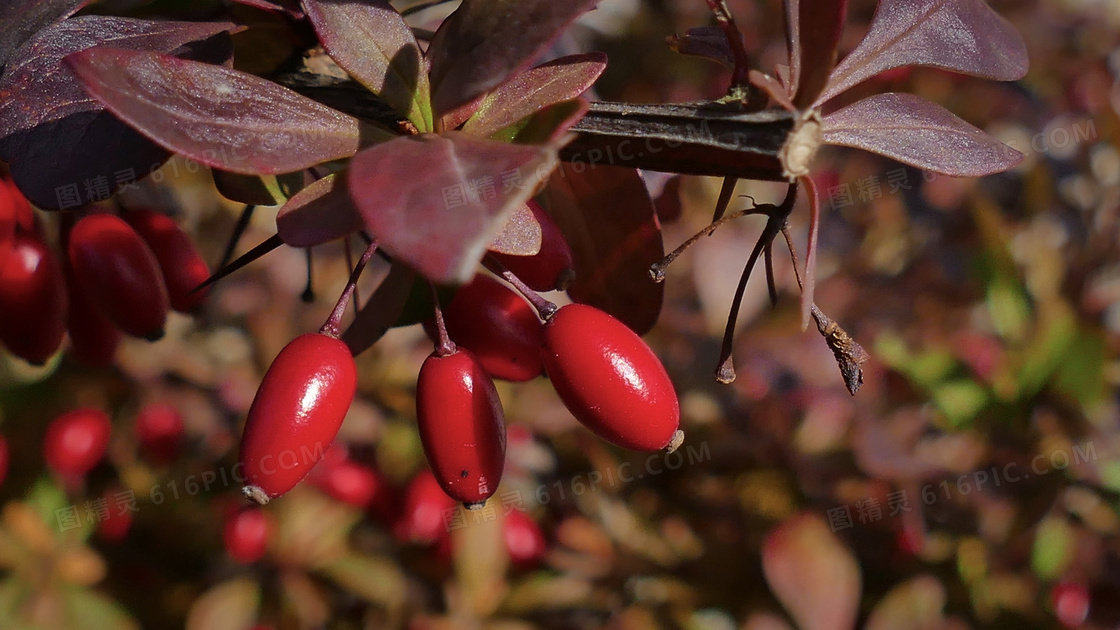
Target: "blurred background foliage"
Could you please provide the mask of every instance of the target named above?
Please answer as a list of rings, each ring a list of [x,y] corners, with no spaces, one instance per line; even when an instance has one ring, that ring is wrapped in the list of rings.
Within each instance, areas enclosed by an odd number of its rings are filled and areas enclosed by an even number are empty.
[[[486,512],[437,516],[434,538],[419,535],[408,486],[425,466],[413,424],[415,375],[431,347],[419,326],[396,329],[359,358],[360,393],[339,437],[350,459],[384,477],[373,507],[358,510],[307,483],[266,508],[273,532],[262,560],[242,566],[223,550],[223,522],[243,503],[232,475],[241,423],[265,368],[289,339],[319,327],[348,276],[341,245],[313,251],[317,300],[304,304],[305,253],[283,248],[219,284],[204,315],[170,319],[167,337],[155,344],[126,339],[113,369],[89,370],[61,356],[42,369],[0,358],[0,410],[11,453],[10,473],[0,488],[0,627],[7,628],[439,628],[933,629],[1120,627],[1120,113],[1120,3],[1109,0],[996,0],[990,3],[1020,29],[1030,49],[1031,73],[1015,85],[962,78],[927,68],[891,73],[850,91],[850,99],[875,91],[913,92],[934,100],[1028,154],[1016,170],[977,181],[934,177],[863,152],[829,149],[817,158],[814,175],[826,192],[816,302],[872,353],[863,390],[850,397],[821,338],[799,330],[792,270],[778,257],[780,302],[771,309],[761,276],[748,289],[736,345],[738,381],[722,387],[712,377],[730,297],[762,221],[744,217],[703,240],[669,269],[665,309],[649,339],[678,385],[687,440],[678,457],[629,453],[610,447],[579,427],[544,380],[499,386],[511,435],[504,487]],[[611,64],[596,88],[600,99],[651,103],[720,97],[729,76],[720,66],[670,52],[664,37],[710,21],[700,0],[604,0],[557,48],[607,51]],[[121,200],[170,212],[188,229],[209,261],[218,261],[241,206],[222,200],[205,169],[175,159]],[[110,410],[115,425],[107,459],[81,483],[53,478],[43,466],[42,437],[49,419],[79,405]],[[249,28],[237,35],[237,67],[264,73],[290,53],[280,19],[244,6],[230,10]],[[172,404],[184,418],[187,443],[173,462],[141,458],[132,426],[139,408],[154,402]],[[728,0],[759,68],[769,69],[785,55],[779,2]],[[720,181],[683,178],[680,208],[663,209],[665,243],[672,248],[708,223]],[[205,19],[224,8],[215,1],[97,2],[95,11]],[[536,562],[514,563],[503,531],[519,512],[541,526],[548,548]],[[136,498],[124,535],[107,534],[96,499],[121,492]],[[852,0],[844,50],[858,42],[875,8],[873,0]],[[274,233],[275,211],[260,208],[242,244],[244,250]],[[783,191],[769,184],[744,182],[738,192],[773,202]],[[360,284],[363,297],[387,270],[376,267]],[[805,211],[792,218],[803,243]],[[64,527],[62,515],[77,515],[80,527]]]

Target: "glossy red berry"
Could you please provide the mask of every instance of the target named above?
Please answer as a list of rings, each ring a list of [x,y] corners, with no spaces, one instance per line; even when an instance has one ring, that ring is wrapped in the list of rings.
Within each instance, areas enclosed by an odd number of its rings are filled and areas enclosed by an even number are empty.
[[[61,267],[42,239],[30,233],[16,234],[7,256],[0,263],[0,341],[15,355],[33,364],[42,364],[59,349],[65,331],[67,308],[66,284]]]
[[[559,228],[547,213],[535,201],[529,200],[528,205],[541,228],[542,240],[539,253],[529,256],[521,256],[497,253],[493,254],[502,264],[528,286],[537,291],[565,290],[574,277],[572,252]]]
[[[246,495],[262,504],[291,490],[319,461],[336,436],[356,393],[357,376],[355,362],[346,344],[334,337],[318,333],[306,333],[292,340],[275,359],[265,375],[250,408],[242,439],[240,460],[247,478]]]
[[[176,408],[166,403],[152,403],[144,406],[138,413],[135,422],[134,431],[139,443],[140,452],[149,459],[161,463],[173,461],[179,455],[184,437],[184,424],[182,416]]]
[[[80,219],[73,227],[69,236],[69,257],[74,279],[98,309],[115,325],[129,335],[154,340],[162,336],[170,304],[167,290],[154,253],[135,230],[120,218],[109,214],[91,214]]]
[[[435,352],[427,358],[419,373],[416,396],[418,430],[425,455],[438,482],[448,495],[470,507],[482,503],[497,490],[504,466],[505,448],[505,432],[503,410],[492,380],[476,357],[468,350],[461,348],[444,357]]]
[[[209,278],[210,271],[188,235],[168,216],[146,209],[124,211],[123,217],[140,235],[155,255],[166,285],[172,308],[177,311],[187,313],[195,311],[207,298],[208,288],[191,293],[193,289]]]
[[[258,507],[247,507],[236,512],[226,520],[223,530],[223,540],[227,553],[237,562],[243,564],[251,564],[259,560],[265,555],[273,527],[267,514]]]
[[[68,274],[67,291],[69,302],[66,326],[70,341],[70,352],[79,362],[96,367],[105,367],[112,364],[122,336],[121,332],[91,301],[86,291],[81,288],[70,270]]]
[[[543,370],[540,354],[541,334],[542,325],[532,307],[521,297],[498,281],[486,276],[479,275],[457,292],[443,312],[449,337],[459,346],[471,350],[491,376],[515,382],[526,381],[541,375]]]
[[[539,526],[526,512],[519,510],[512,510],[505,518],[503,525],[504,538],[511,563],[517,569],[529,569],[538,565],[547,553],[547,542]]]
[[[110,418],[102,411],[91,408],[80,408],[63,414],[52,421],[48,426],[44,440],[44,452],[47,465],[58,474],[71,477],[80,477],[92,469],[104,456],[109,441],[111,426]]]
[[[412,479],[405,492],[404,505],[401,516],[394,527],[394,533],[399,541],[422,544],[432,544],[437,542],[443,537],[447,535],[448,527],[445,515],[448,510],[458,509],[455,501],[445,493],[433,474],[427,470],[423,470]]]
[[[543,359],[546,371],[562,401],[578,420],[602,438],[616,445],[633,450],[654,451],[679,444],[679,402],[670,378],[654,353],[637,334],[612,316],[596,308],[579,304],[570,304],[560,308],[544,326]]]

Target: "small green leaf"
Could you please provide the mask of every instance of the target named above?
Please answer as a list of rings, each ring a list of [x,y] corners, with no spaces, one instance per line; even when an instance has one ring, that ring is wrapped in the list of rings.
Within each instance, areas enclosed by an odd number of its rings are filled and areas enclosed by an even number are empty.
[[[933,402],[945,416],[950,425],[955,428],[959,428],[969,425],[976,416],[989,402],[989,393],[985,388],[973,381],[965,379],[958,379],[940,383],[932,391]]]
[[[1032,569],[1039,578],[1045,581],[1055,580],[1062,574],[1072,560],[1075,545],[1074,532],[1064,517],[1058,516],[1050,516],[1043,520],[1037,527],[1032,551],[1031,562]]]

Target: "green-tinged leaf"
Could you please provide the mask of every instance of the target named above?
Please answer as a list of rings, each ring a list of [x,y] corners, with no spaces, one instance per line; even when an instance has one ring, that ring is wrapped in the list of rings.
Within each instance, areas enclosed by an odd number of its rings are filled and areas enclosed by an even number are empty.
[[[75,630],[139,630],[140,626],[118,603],[97,592],[82,588],[68,588],[62,594],[67,620],[67,628]],[[224,630],[230,626],[209,625],[207,630]]]
[[[547,146],[512,145],[473,137],[456,131],[440,135],[405,136],[362,151],[350,162],[349,191],[372,235],[394,259],[405,262],[431,281],[448,284],[465,283],[472,278],[486,249],[514,210],[526,202],[556,164],[556,150]]]
[[[944,626],[943,612],[947,597],[946,589],[939,580],[929,575],[919,575],[891,589],[876,605],[868,619],[865,630],[941,630]]]
[[[186,621],[185,630],[251,630],[257,621],[261,595],[260,587],[255,580],[247,578],[239,578],[216,585],[201,595],[192,606]]]
[[[803,513],[787,520],[769,533],[762,545],[762,562],[765,578],[772,591],[802,630],[850,630],[854,628],[859,609],[861,585],[860,567],[854,555],[831,531],[823,519],[813,513]]]
[[[211,169],[215,187],[224,198],[246,204],[265,206],[270,206],[283,203],[297,192],[303,188],[304,178],[303,172],[264,176],[244,175],[215,169]]]
[[[470,102],[500,85],[534,60],[581,14],[593,7],[599,0],[572,0],[564,3],[551,0],[466,0],[440,27],[426,52],[431,65],[432,102],[434,115],[438,117]]]
[[[385,0],[304,0],[303,5],[324,47],[333,59],[353,77],[410,120],[420,132],[433,131],[433,124],[428,77],[420,49],[410,29],[395,9]]]
[[[28,595],[28,589],[30,585],[14,576],[0,582],[0,619],[15,620],[18,615],[18,609],[21,603]]]
[[[572,251],[575,279],[567,290],[573,300],[600,308],[614,316],[640,334],[648,332],[656,322],[662,306],[665,285],[652,281],[648,269],[664,255],[662,236],[653,203],[637,170],[620,167],[579,164],[563,164],[549,183],[544,196],[546,209],[559,227]]]
[[[346,183],[347,171],[334,175],[329,175],[316,181],[288,200],[277,215],[277,233],[285,244],[294,247],[310,247],[342,238],[363,228],[365,223],[351,199]]]
[[[1098,330],[1081,330],[1068,348],[1065,358],[1060,362],[1055,380],[1055,387],[1071,396],[1084,407],[1088,407],[1097,402],[1108,392],[1105,379],[1106,351],[1107,343],[1103,335]]]
[[[273,174],[297,171],[320,163],[353,155],[364,141],[388,138],[390,134],[360,125],[358,120],[264,79],[230,69],[154,53],[102,48],[83,51],[65,58],[88,92],[123,121],[165,148],[209,166],[244,174]],[[378,137],[361,138],[367,132]]]
[[[394,263],[387,275],[364,306],[359,311],[354,320],[341,336],[342,341],[346,343],[352,354],[357,355],[369,348],[391,328],[399,324],[414,287],[427,288],[426,283],[417,283],[415,273],[405,265]],[[432,313],[429,300],[427,313]],[[408,324],[418,323],[423,317]]]
[[[463,132],[481,136],[489,136],[526,118],[543,109],[559,102],[573,99],[584,93],[602,73],[606,66],[606,56],[601,52],[563,57],[535,67],[520,74],[497,88],[485,97],[474,114],[463,126]]]
[[[1063,305],[1051,304],[1048,308],[1040,310],[1033,331],[1022,354],[1018,380],[1020,397],[1029,397],[1041,390],[1063,362],[1078,334],[1076,318],[1071,311]]]
[[[949,424],[956,429],[967,426],[988,403],[990,398],[989,391],[974,381],[965,379],[959,379],[942,382],[935,385],[932,390],[933,401],[938,408],[945,416]]]
[[[396,609],[404,604],[407,591],[406,579],[396,564],[380,557],[352,554],[323,566],[319,570],[341,587],[371,603],[378,604],[392,610]]]
[[[543,575],[522,581],[512,587],[502,606],[503,613],[516,615],[593,606],[595,601],[593,585],[588,579],[575,575],[567,575],[555,576]]]
[[[47,479],[38,479],[25,498],[25,503],[29,506],[39,515],[43,522],[51,526],[56,525],[59,511],[73,506],[73,502],[69,500],[62,489]]]
[[[581,120],[588,110],[590,104],[582,97],[551,105],[516,123],[495,133],[491,137],[499,141],[521,144],[539,144],[559,140],[577,123]]]
[[[957,360],[950,351],[930,351],[920,352],[909,349],[901,337],[892,333],[883,333],[875,341],[875,354],[885,364],[903,374],[917,385],[925,389],[931,389],[948,377],[958,366]]]
[[[998,334],[1004,339],[1019,342],[1023,340],[1032,318],[1031,307],[1027,296],[1017,279],[1006,277],[996,277],[989,282],[986,295],[986,302],[989,315]]]
[[[1075,533],[1064,516],[1056,515],[1045,518],[1037,527],[1031,557],[1031,566],[1035,574],[1043,581],[1050,581],[1060,577],[1073,560],[1076,544]]]

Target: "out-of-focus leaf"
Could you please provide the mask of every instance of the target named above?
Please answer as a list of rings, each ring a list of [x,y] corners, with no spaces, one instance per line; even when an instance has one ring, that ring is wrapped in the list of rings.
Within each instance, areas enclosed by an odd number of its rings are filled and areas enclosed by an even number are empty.
[[[440,135],[404,137],[361,151],[350,163],[349,190],[370,231],[386,251],[437,283],[465,283],[472,278],[484,253],[508,217],[533,194],[540,182],[546,179],[556,163],[556,151],[550,147],[507,144],[473,137],[456,131]]]
[[[734,67],[734,59],[726,36],[722,29],[715,27],[699,27],[688,29],[684,35],[675,35],[667,37],[667,42],[671,49],[680,54],[705,58],[720,64],[730,69]]]
[[[431,66],[432,106],[436,117],[445,114],[500,85],[539,56],[563,31],[573,20],[596,4],[599,0],[572,0],[568,2],[557,2],[553,0],[465,0],[458,9],[440,26],[427,51]]]
[[[396,564],[380,557],[357,555],[348,555],[320,568],[321,571],[340,586],[369,602],[381,605],[391,610],[398,608],[404,603],[407,588],[404,577]]]
[[[0,41],[0,69],[4,66],[15,51],[22,45],[34,37],[38,32],[51,25],[68,17],[87,4],[90,0],[8,0],[0,6],[0,33],[5,34]]]
[[[542,240],[542,229],[531,208],[526,203],[518,207],[504,224],[489,246],[490,251],[504,254],[530,256],[539,252]]]
[[[246,204],[270,206],[282,203],[301,189],[304,181],[302,172],[274,175],[253,176],[212,169],[211,173],[217,190],[224,198]]]
[[[270,550],[282,565],[306,569],[315,569],[329,564],[348,554],[347,538],[353,526],[360,518],[361,514],[348,505],[339,502],[311,489],[305,484],[286,494],[284,500],[276,502],[275,514],[278,525],[277,530],[270,543]],[[327,448],[330,444],[316,444],[307,448]]]
[[[853,628],[858,614],[861,586],[860,568],[854,555],[829,529],[828,525],[818,515],[803,513],[787,520],[769,533],[763,543],[762,552],[763,571],[770,588],[793,618],[801,630],[849,630]]]
[[[484,617],[490,617],[505,597],[508,587],[505,578],[509,561],[502,518],[472,522],[467,514],[462,514],[463,521],[471,524],[467,527],[458,528],[451,532],[454,554],[454,566],[457,585],[463,598],[463,604],[474,614]],[[466,511],[463,506],[455,506],[459,511]],[[495,504],[497,499],[491,499]]]
[[[335,240],[362,229],[364,224],[361,216],[351,199],[346,182],[347,176],[345,172],[329,175],[318,180],[301,191],[285,203],[277,215],[277,232],[285,244],[294,247],[309,247]]]
[[[488,136],[520,121],[553,104],[578,97],[589,88],[602,73],[606,66],[606,55],[599,52],[581,55],[573,55],[554,60],[521,73],[499,87],[485,97],[473,116],[463,125],[463,131],[481,136]]]
[[[875,607],[868,618],[865,630],[941,630],[944,623],[943,612],[947,597],[946,590],[940,581],[929,575],[920,575],[891,589]]]
[[[411,31],[399,14],[386,0],[303,0],[303,5],[324,47],[333,59],[356,80],[364,85],[405,116],[423,133],[433,129],[428,79],[420,49]]]
[[[356,356],[370,347],[383,336],[385,332],[399,321],[416,280],[415,273],[404,264],[393,264],[386,278],[382,281],[368,301],[359,311],[355,319],[341,336],[342,341],[350,348],[352,354]]]
[[[881,0],[868,33],[855,50],[842,60],[829,77],[827,87],[815,103],[820,104],[849,88],[881,72],[908,65],[925,65],[991,79],[1010,81],[1022,78],[1027,71],[1028,59],[1025,43],[1013,26],[981,0]]]
[[[494,133],[491,138],[501,141],[519,144],[540,144],[562,140],[563,135],[585,115],[589,108],[589,104],[583,97],[552,104],[513,125]]]
[[[250,630],[257,620],[261,595],[259,586],[254,580],[247,578],[239,578],[216,585],[201,595],[195,602],[188,615],[185,626],[186,630]]]
[[[793,79],[793,105],[799,109],[806,109],[813,105],[827,84],[830,71],[835,65],[838,47],[846,16],[847,0],[788,0],[786,4],[788,21],[796,14],[796,23],[791,26],[791,72]]]
[[[1075,533],[1067,521],[1065,516],[1055,515],[1046,518],[1039,523],[1036,530],[1031,557],[1031,566],[1037,576],[1044,581],[1050,581],[1060,577],[1073,560],[1076,544]]]
[[[545,205],[549,214],[556,222],[572,250],[576,277],[568,291],[573,300],[592,305],[611,314],[640,334],[648,332],[657,320],[662,304],[664,287],[650,278],[648,268],[664,255],[661,231],[651,199],[637,171],[621,167],[563,164],[546,187]]]
[[[13,177],[21,189],[36,205],[46,208],[67,208],[107,198],[115,186],[145,175],[163,163],[168,153],[116,119],[85,91],[62,59],[72,53],[110,42],[120,48],[166,52],[181,51],[210,58],[215,51],[182,49],[187,43],[209,41],[219,48],[230,44],[212,37],[234,27],[229,23],[162,22],[98,16],[82,16],[61,22],[37,34],[22,48],[20,58],[9,63],[0,82],[0,158],[10,162]]]
[[[1023,158],[1022,154],[962,120],[938,105],[911,94],[888,93],[869,97],[825,116],[822,123],[822,141],[827,144],[850,146],[874,152],[923,169],[953,176],[977,177],[1004,171],[1018,164]]]
[[[1108,389],[1105,381],[1106,349],[1109,345],[1098,330],[1081,330],[1071,344],[1065,358],[1059,365],[1055,386],[1072,397],[1087,408],[1099,401]]]
[[[209,166],[244,174],[274,174],[298,171],[323,162],[355,154],[361,140],[358,120],[264,79],[230,69],[153,53],[100,48],[69,55],[66,60],[88,91],[118,117],[160,145]]]
[[[1051,304],[1046,308],[1040,310],[1028,345],[1022,354],[1017,382],[1019,386],[1019,397],[1029,397],[1040,391],[1066,358],[1078,332],[1076,317],[1066,305]]]
[[[931,393],[933,401],[937,407],[945,416],[950,425],[955,428],[967,426],[988,403],[990,397],[988,391],[975,381],[967,379],[957,379],[940,383],[934,387]]]
[[[542,574],[538,577],[519,582],[511,590],[503,605],[503,611],[509,614],[522,614],[553,610],[559,610],[590,606],[594,603],[594,590],[592,584],[585,578],[575,575],[562,574],[558,576]]]
[[[94,591],[82,588],[67,588],[62,595],[68,621],[67,627],[85,630],[139,630],[140,626],[120,605],[103,595]],[[215,625],[204,626],[216,630],[234,629],[232,626]]]

